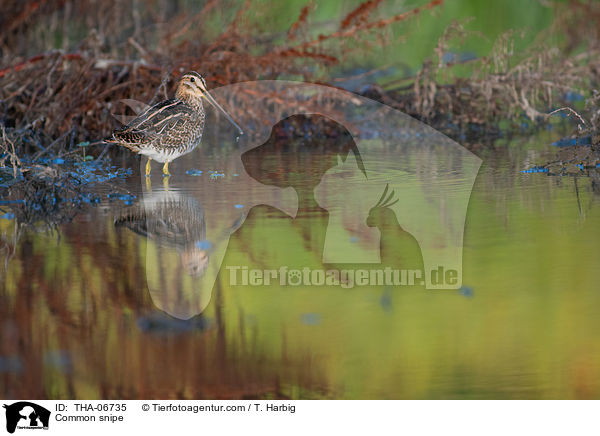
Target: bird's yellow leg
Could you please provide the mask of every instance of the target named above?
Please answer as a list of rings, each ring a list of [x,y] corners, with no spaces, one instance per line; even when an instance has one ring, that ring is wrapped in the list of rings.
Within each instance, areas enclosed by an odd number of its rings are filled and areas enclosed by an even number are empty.
[[[151,159],[148,159],[147,162],[145,169],[145,173],[146,177],[148,177],[150,176],[151,168]]]
[[[150,177],[146,177],[145,180],[146,184],[146,188],[148,192],[152,192],[151,179]]]
[[[169,191],[169,182],[170,176],[166,175],[163,178],[163,186],[165,191]]]
[[[169,162],[167,161],[166,161],[163,167],[163,172],[164,176],[170,176],[169,169],[168,171],[168,166]]]

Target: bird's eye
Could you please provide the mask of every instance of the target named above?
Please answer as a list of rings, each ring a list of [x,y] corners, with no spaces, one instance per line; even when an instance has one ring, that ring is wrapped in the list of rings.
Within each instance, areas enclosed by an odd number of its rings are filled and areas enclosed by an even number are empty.
[[[195,82],[195,78],[193,76],[190,80],[191,82]]]

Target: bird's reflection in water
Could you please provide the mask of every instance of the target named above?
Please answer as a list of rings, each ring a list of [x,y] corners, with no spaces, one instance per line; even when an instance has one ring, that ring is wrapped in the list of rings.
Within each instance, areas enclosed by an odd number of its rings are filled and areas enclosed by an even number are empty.
[[[244,212],[238,212],[232,218],[234,224],[219,228],[216,224],[220,225],[230,222],[225,218],[217,222],[216,215],[207,215],[215,219],[207,220],[206,212],[210,207],[210,203],[198,199],[197,195],[190,195],[165,183],[163,189],[149,189],[144,193],[142,201],[136,205],[123,209],[115,219],[116,228],[130,229],[146,241],[146,274],[148,289],[153,302],[158,308],[175,318],[186,320],[200,314],[210,301],[211,292],[220,263],[219,258],[224,248],[223,242],[239,227],[245,218]]]
[[[197,200],[179,191],[167,190],[161,190],[145,194],[142,202],[130,208],[125,209],[115,220],[116,227],[124,227],[154,242],[159,251],[177,251],[181,266],[186,274],[193,277],[199,277],[203,275],[208,267],[212,244],[206,239],[206,226],[204,210]]]

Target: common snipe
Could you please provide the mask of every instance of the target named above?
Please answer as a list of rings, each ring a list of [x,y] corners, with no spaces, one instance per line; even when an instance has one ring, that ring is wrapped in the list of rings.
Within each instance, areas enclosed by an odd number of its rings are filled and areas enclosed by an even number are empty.
[[[175,159],[193,150],[201,141],[205,120],[205,112],[203,104],[203,98],[224,113],[227,119],[243,134],[242,130],[208,92],[204,78],[196,72],[188,72],[183,75],[176,90],[175,99],[165,100],[149,108],[143,112],[124,127],[113,131],[111,137],[107,138],[106,142],[116,143],[129,149],[134,152],[147,156],[146,176],[150,176],[151,160],[164,163],[163,173],[169,176],[168,164]]]

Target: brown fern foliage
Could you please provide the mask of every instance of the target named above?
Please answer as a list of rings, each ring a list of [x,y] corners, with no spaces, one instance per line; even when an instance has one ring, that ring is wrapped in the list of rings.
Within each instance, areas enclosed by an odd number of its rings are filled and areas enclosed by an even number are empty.
[[[7,0],[3,6],[0,35],[0,121],[18,153],[35,155],[52,143],[54,151],[68,150],[81,141],[94,141],[102,137],[116,126],[110,114],[115,111],[115,102],[127,97],[151,103],[171,95],[177,78],[184,70],[196,70],[204,74],[210,87],[260,79],[272,79],[301,76],[305,81],[315,81],[315,69],[339,63],[339,44],[331,43],[371,32],[377,33],[392,23],[408,19],[441,4],[443,0],[434,0],[421,7],[381,20],[369,20],[369,15],[381,1],[367,0],[343,19],[337,31],[312,38],[304,36],[310,34],[309,17],[314,7],[310,4],[302,9],[283,40],[276,35],[257,34],[248,21],[256,12],[256,6],[249,0],[239,6],[232,20],[219,31],[210,29],[216,15],[231,7],[227,0],[208,0],[204,5],[193,10],[179,8],[178,4],[155,0],[106,0],[99,9],[95,0],[25,0]],[[345,44],[343,55],[351,55],[359,44]],[[36,132],[36,141],[27,140],[32,131]],[[241,113],[249,108],[240,106]]]
[[[307,5],[301,9],[299,17],[296,22],[293,23],[288,33],[288,39],[292,40],[297,38],[297,33],[302,27],[306,26],[309,13],[313,5]]]
[[[341,24],[340,29],[346,29],[352,26],[357,25],[364,24],[367,20],[368,14],[380,4],[383,0],[369,0],[364,2],[359,5],[353,10],[342,20]]]

